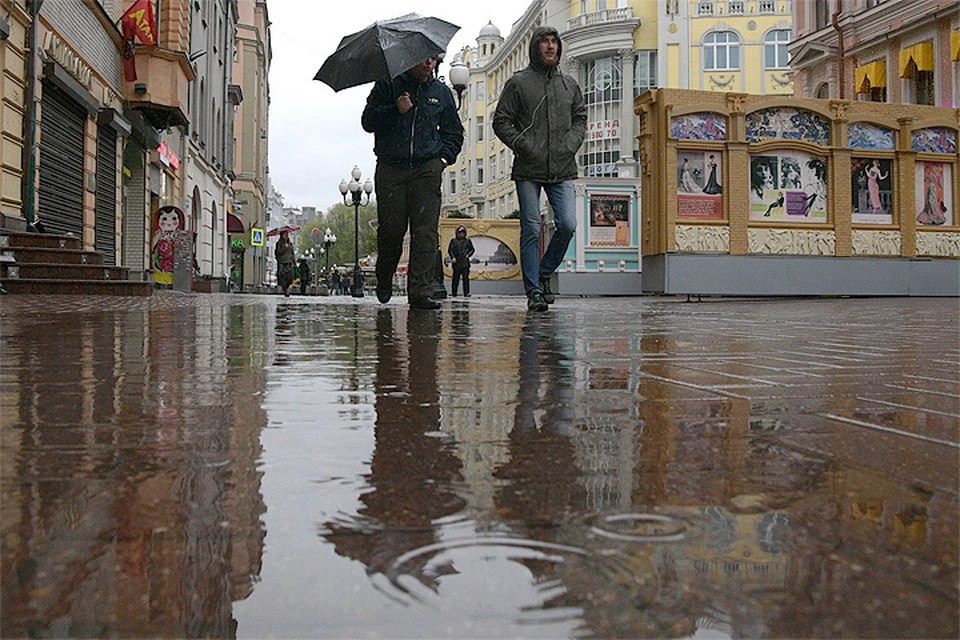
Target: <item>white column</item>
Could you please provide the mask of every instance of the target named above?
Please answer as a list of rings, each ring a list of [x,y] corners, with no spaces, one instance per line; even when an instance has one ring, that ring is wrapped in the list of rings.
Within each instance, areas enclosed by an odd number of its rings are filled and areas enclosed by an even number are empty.
[[[635,116],[633,112],[633,100],[635,76],[634,51],[630,49],[623,49],[618,52],[621,60],[621,103],[620,126],[620,161],[618,165],[620,177],[634,178],[638,176],[636,164],[633,159],[633,143],[635,135]]]

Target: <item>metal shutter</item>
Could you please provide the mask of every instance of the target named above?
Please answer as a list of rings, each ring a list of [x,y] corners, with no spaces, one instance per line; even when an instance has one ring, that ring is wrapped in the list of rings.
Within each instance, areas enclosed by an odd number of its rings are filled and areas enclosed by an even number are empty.
[[[98,131],[96,187],[95,216],[95,250],[102,254],[105,264],[116,265],[116,151],[117,133],[111,126],[99,126]]]
[[[87,111],[51,82],[44,80],[42,84],[41,115],[41,129],[39,149],[39,187],[38,191],[39,209],[39,218],[47,232],[62,234],[71,233],[77,237],[82,237],[83,216],[84,174],[83,160],[85,123],[87,116]]]

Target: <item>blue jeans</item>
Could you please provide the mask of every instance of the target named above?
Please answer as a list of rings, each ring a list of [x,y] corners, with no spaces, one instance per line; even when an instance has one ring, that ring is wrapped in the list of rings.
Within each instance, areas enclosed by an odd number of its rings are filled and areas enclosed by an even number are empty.
[[[539,279],[549,277],[561,263],[576,229],[576,219],[574,187],[572,180],[559,183],[543,183],[517,179],[516,186],[520,212],[520,257],[525,293],[529,295],[534,291],[540,291]],[[540,192],[542,188],[553,211],[555,226],[554,232],[542,257],[538,254],[541,230],[540,209]]]

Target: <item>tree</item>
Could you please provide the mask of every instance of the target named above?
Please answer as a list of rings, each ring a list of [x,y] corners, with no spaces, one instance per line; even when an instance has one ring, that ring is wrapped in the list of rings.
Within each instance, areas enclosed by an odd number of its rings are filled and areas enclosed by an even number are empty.
[[[329,227],[338,241],[330,248],[329,265],[352,265],[354,261],[354,236],[355,214],[353,206],[337,203],[329,208],[322,216],[299,234],[297,250],[301,255],[309,251],[314,245],[312,238],[312,228],[318,228],[322,236]],[[376,230],[370,226],[370,222],[377,219],[377,209],[375,201],[359,209],[359,256],[361,260],[376,251]],[[326,265],[326,256],[321,261],[318,254],[319,264]]]

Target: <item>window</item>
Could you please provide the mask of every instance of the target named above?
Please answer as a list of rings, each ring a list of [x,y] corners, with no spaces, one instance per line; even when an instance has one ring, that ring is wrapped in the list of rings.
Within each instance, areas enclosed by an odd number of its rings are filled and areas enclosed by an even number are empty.
[[[775,6],[773,0],[759,0],[758,6],[759,12],[764,13],[773,13],[775,10]]]
[[[621,115],[622,83],[620,61],[620,57],[606,57],[585,62],[581,67],[581,84],[587,109],[587,136],[581,149],[580,163],[586,176],[618,176],[617,164],[619,160],[620,136],[619,120]]]
[[[581,14],[584,14],[588,12],[587,4],[587,0],[581,0]]]
[[[739,37],[732,31],[717,31],[707,34],[704,40],[703,48],[704,70],[736,70],[740,68],[739,53]]]
[[[917,71],[915,80],[916,104],[934,106],[935,102],[934,72],[930,71]]]
[[[740,15],[744,13],[744,2],[741,0],[736,0],[728,2],[728,14]]]
[[[714,9],[712,2],[702,1],[698,3],[697,12],[698,16],[706,16],[713,15]]]
[[[642,50],[636,52],[634,90],[635,97],[647,91],[658,87],[657,76],[658,59],[656,50]]]
[[[506,174],[506,155],[504,150],[499,151],[499,159],[500,175],[503,176]]]
[[[775,30],[766,34],[764,39],[765,65],[767,69],[780,69],[789,67],[789,55],[787,51],[787,45],[790,40],[790,30]]]
[[[598,11],[607,9],[607,4],[606,0],[597,0],[597,3],[596,3]]]
[[[478,143],[484,141],[484,131],[485,127],[484,120],[483,116],[477,116],[476,121],[476,134]]]
[[[828,83],[822,83],[818,88],[816,92],[816,99],[829,99],[830,97],[829,87]]]
[[[492,155],[488,158],[489,171],[489,175],[488,177],[491,182],[495,182],[497,178],[497,173],[496,156]]]
[[[817,30],[826,28],[829,23],[829,11],[828,0],[814,0],[814,23]]]
[[[451,172],[449,178],[449,195],[456,195],[457,191],[457,177],[455,172]]]
[[[482,164],[478,162],[477,167],[477,184],[480,185],[484,184],[484,168]]]

